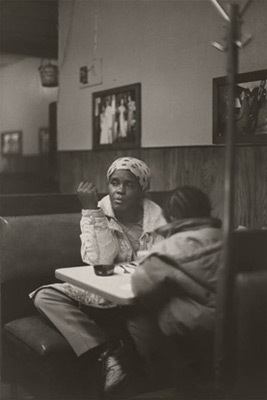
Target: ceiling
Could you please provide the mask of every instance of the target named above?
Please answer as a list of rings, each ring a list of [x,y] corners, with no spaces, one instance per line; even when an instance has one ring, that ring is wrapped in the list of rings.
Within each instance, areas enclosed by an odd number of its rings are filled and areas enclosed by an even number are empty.
[[[16,58],[14,57],[28,56],[56,59],[58,58],[58,0],[0,0],[0,56],[1,54],[0,67]],[[219,0],[225,7],[225,2],[234,1],[232,0]],[[234,0],[243,6],[245,0]]]
[[[58,55],[58,0],[0,0],[1,11],[0,18],[0,32],[1,42],[0,46],[1,58],[1,66],[5,63],[11,62],[23,56],[28,56],[52,59],[57,59]]]

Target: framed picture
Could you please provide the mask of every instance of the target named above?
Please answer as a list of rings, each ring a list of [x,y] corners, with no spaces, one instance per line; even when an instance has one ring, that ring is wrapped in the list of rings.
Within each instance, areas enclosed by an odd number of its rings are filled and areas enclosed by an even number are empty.
[[[141,133],[141,84],[139,83],[98,92],[92,94],[93,98],[92,102],[93,106],[93,113],[92,117],[93,123],[93,149],[116,149],[135,148],[140,147]]]
[[[8,157],[13,156],[18,156],[22,154],[22,131],[18,130],[20,131],[10,131],[1,133],[1,152],[2,156]]]
[[[237,75],[237,81],[235,93],[235,125],[236,143],[259,144],[267,144],[267,100],[266,96],[267,86],[267,70],[254,71],[256,72],[245,73]],[[227,77],[213,78],[213,143],[218,144],[225,143],[225,137],[227,128],[228,108],[228,92]]]
[[[39,130],[39,153],[42,154],[48,154],[50,149],[50,139],[49,128],[47,127],[41,127]]]

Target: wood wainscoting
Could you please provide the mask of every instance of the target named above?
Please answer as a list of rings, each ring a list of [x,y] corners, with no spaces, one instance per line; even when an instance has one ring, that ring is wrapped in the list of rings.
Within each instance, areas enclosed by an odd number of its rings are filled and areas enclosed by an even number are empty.
[[[170,190],[179,185],[194,185],[205,191],[212,200],[214,216],[222,218],[223,214],[224,170],[224,146],[198,146],[192,147],[145,148],[132,150],[108,151],[77,151],[59,152],[58,158],[60,193],[71,193],[75,192],[80,181],[85,180],[93,181],[97,185],[100,192],[106,192],[106,172],[108,167],[116,158],[127,155],[142,159],[150,166],[152,173],[151,191],[158,191]],[[236,182],[235,207],[236,225],[243,225],[251,229],[260,229],[267,226],[267,146],[237,146],[236,157]]]

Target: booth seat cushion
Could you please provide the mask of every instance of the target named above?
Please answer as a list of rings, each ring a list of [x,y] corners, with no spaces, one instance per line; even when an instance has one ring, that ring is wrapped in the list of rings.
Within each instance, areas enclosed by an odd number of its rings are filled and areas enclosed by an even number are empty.
[[[33,354],[47,359],[50,357],[70,358],[74,359],[76,358],[75,354],[70,346],[63,336],[41,316],[37,315],[18,319],[5,324],[4,328],[5,336],[14,347],[20,348],[20,351],[30,356]]]
[[[6,323],[3,330],[4,379],[16,387],[17,383],[38,400],[63,400],[86,399],[85,394],[97,391],[98,384],[93,364],[88,371],[85,367],[84,363],[75,354],[63,336],[41,316],[37,315],[22,318]]]

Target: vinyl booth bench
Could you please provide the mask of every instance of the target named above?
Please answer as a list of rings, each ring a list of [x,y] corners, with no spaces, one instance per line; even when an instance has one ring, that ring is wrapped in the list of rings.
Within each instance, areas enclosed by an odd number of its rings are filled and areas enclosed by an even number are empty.
[[[66,197],[57,195],[57,201],[53,203],[51,195],[42,199],[38,196],[34,199],[19,197],[10,201],[2,202],[2,216],[0,220],[1,242],[1,353],[2,381],[10,383],[13,389],[12,399],[16,399],[16,384],[22,385],[35,399],[56,400],[77,400],[81,398],[94,399],[94,394],[98,393],[96,369],[94,364],[90,374],[85,375],[84,368],[67,342],[55,328],[37,312],[29,296],[30,292],[41,285],[56,282],[54,274],[56,268],[83,265],[80,254],[80,212],[76,197],[68,197],[70,206],[64,204]],[[254,399],[260,400],[265,387],[266,370],[267,304],[267,273],[266,269],[267,251],[267,230],[259,231],[240,231],[235,234],[235,266],[233,290],[231,294],[234,313],[231,344],[233,361],[232,365],[234,381],[232,385],[234,395],[232,399]],[[168,192],[150,196],[162,205]],[[23,211],[27,215],[16,215],[15,210]],[[46,203],[48,213],[41,215]],[[63,211],[59,213],[60,205]],[[30,210],[27,204],[31,204]],[[164,395],[163,399],[169,398]]]
[[[49,215],[6,217],[1,222],[1,258],[1,296],[3,333],[2,348],[2,364],[3,380],[11,383],[15,397],[16,385],[19,384],[30,392],[35,394],[37,398],[48,399],[65,397],[81,387],[82,372],[74,352],[62,335],[40,315],[36,311],[32,301],[28,296],[31,291],[44,284],[55,282],[54,270],[61,267],[69,267],[77,265],[83,265],[80,255],[79,222],[80,214],[55,214]]]
[[[11,383],[14,399],[16,395],[16,387],[23,386],[37,398],[50,399],[77,399],[95,390],[97,391],[95,365],[92,365],[92,373],[85,376],[84,368],[64,337],[43,317],[36,310],[28,294],[39,286],[57,281],[54,274],[55,269],[83,265],[80,253],[80,206],[76,195],[45,194],[47,195],[38,195],[2,196],[0,225],[1,239],[1,310],[2,355],[1,359],[2,381]],[[161,205],[164,201],[167,192],[158,192],[150,196]],[[100,198],[104,195],[99,194]]]

